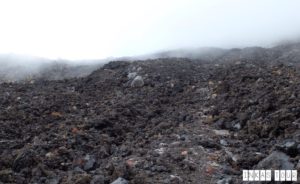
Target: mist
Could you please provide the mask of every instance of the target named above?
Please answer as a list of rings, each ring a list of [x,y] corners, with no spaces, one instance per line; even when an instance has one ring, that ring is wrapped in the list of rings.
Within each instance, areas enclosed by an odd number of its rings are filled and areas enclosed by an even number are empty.
[[[56,0],[48,1],[29,0],[25,1],[12,0],[0,2],[0,54],[13,53],[16,57],[8,59],[0,58],[2,72],[13,65],[19,66],[23,65],[27,67],[21,67],[25,72],[39,70],[42,63],[67,61],[75,65],[87,65],[109,61],[111,58],[149,56],[150,54],[182,49],[195,52],[200,48],[216,47],[226,49],[256,46],[265,47],[272,47],[282,42],[300,40],[300,1],[294,0],[200,0],[193,0],[185,1],[181,0],[147,1],[130,0],[121,2],[116,0],[109,1],[83,0],[74,1],[68,0],[61,1]],[[181,56],[179,51],[175,56]]]
[[[108,2],[91,0],[85,1],[81,0],[75,1],[63,0],[43,1],[33,0],[23,1],[14,0],[10,1],[1,1],[0,6],[0,20],[1,24],[0,35],[0,53],[8,53],[23,54],[53,59],[59,58],[72,60],[91,59],[99,59],[111,57],[131,56],[152,53],[157,51],[182,48],[209,47],[221,47],[225,48],[236,47],[259,46],[269,47],[283,40],[291,40],[299,37],[300,29],[300,14],[299,10],[300,2],[296,0],[246,0],[242,1],[236,0],[193,0],[185,1],[181,0],[149,1],[130,0],[122,2],[114,0]]]

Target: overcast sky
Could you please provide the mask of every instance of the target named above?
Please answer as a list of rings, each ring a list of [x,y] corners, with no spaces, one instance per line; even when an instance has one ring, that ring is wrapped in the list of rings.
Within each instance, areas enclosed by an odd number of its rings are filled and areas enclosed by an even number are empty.
[[[217,47],[241,47],[257,45],[262,46],[268,46],[282,40],[295,38],[300,35],[300,0],[146,0],[25,0],[0,0],[0,53],[10,53],[25,54],[50,58],[85,59],[126,56],[145,54],[157,51],[179,48],[212,46]]]

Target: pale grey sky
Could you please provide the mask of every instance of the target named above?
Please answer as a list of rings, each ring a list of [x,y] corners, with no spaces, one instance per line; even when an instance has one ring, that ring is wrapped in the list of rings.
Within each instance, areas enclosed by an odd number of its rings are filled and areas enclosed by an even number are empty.
[[[0,53],[8,53],[25,54],[49,58],[85,59],[139,55],[164,50],[191,47],[222,47],[269,46],[281,40],[296,38],[300,35],[300,0],[146,0],[25,0],[0,0]]]

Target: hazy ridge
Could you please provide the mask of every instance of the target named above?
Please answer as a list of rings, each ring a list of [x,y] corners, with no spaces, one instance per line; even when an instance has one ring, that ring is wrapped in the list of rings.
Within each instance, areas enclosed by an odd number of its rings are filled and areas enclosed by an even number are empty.
[[[253,47],[226,49],[210,47],[187,49],[182,49],[163,51],[146,55],[114,58],[94,60],[75,61],[69,60],[53,60],[42,58],[25,56],[13,54],[4,54],[0,55],[0,82],[5,82],[28,81],[36,79],[58,80],[62,79],[71,78],[82,77],[86,76],[106,63],[117,60],[130,61],[151,59],[164,58],[185,58],[210,62],[247,60],[282,61],[289,64],[296,64],[300,59],[300,43],[288,43],[286,44],[282,44],[271,48]]]

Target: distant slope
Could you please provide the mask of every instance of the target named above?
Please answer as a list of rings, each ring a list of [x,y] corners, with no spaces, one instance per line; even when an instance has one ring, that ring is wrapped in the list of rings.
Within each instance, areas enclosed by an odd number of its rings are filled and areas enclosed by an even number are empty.
[[[126,57],[112,58],[101,60],[85,60],[79,61],[57,60],[52,60],[41,58],[10,54],[0,55],[0,82],[10,82],[37,79],[59,80],[60,79],[81,77],[86,76],[109,61],[131,61],[164,58],[186,58],[194,60],[199,60],[209,62],[225,62],[248,61],[264,61],[283,62],[290,65],[299,65],[300,57],[300,43],[290,43],[286,44],[282,44],[272,48],[252,47],[227,49],[208,47],[203,48],[183,49],[164,51],[146,55]]]
[[[104,62],[103,60],[96,60],[76,61],[76,62],[65,60],[52,60],[43,58],[27,56],[11,54],[2,54],[0,57],[0,82],[9,82],[22,81],[26,80],[26,81],[34,79],[41,79],[56,80],[68,78],[81,77],[85,76],[89,74],[93,71],[100,67]]]

